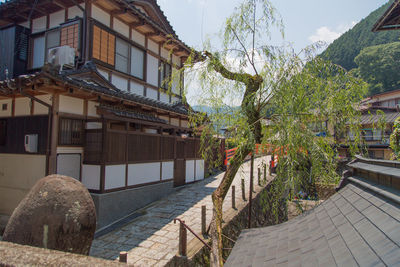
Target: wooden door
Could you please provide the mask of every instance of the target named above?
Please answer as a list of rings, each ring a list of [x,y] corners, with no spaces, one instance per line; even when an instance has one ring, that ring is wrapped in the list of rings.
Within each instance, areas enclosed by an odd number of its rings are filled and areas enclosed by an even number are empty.
[[[174,169],[174,187],[181,186],[185,184],[185,175],[186,171],[185,166],[185,160],[183,159],[177,159],[175,160]]]

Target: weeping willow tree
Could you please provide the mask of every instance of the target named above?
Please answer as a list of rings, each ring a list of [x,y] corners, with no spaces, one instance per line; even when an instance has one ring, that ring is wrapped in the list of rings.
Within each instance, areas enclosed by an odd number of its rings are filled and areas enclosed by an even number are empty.
[[[305,49],[297,54],[286,47],[278,47],[269,45],[272,30],[283,34],[283,24],[276,11],[267,0],[247,0],[237,7],[231,16],[227,19],[221,32],[222,42],[220,49],[213,48],[209,40],[201,52],[193,52],[186,62],[186,78],[189,72],[194,71],[199,81],[197,102],[212,108],[213,112],[205,118],[201,113],[196,113],[191,118],[193,125],[199,125],[198,121],[202,122],[202,129],[208,140],[219,133],[222,128],[227,129],[231,138],[238,148],[218,187],[212,194],[213,210],[210,234],[212,241],[212,248],[210,262],[212,266],[223,266],[222,227],[222,204],[241,165],[257,143],[265,143],[272,144],[282,152],[278,170],[278,177],[281,181],[282,192],[293,192],[310,180],[321,180],[336,179],[335,168],[335,143],[344,129],[355,128],[357,111],[355,104],[360,100],[365,88],[364,83],[347,74],[344,70],[330,63],[313,57],[312,48]],[[317,137],[311,126],[325,121],[326,138]],[[269,123],[263,124],[267,117]]]

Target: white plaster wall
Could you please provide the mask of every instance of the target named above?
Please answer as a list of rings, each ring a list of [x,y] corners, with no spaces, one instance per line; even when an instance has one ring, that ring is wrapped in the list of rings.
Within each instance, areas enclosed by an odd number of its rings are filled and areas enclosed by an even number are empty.
[[[138,44],[143,45],[141,46],[145,46],[145,36],[137,31],[132,29],[132,40]]]
[[[158,133],[156,129],[146,128],[144,128],[144,131],[145,133],[156,134]]]
[[[101,116],[97,114],[97,109],[98,103],[93,101],[88,101],[88,114],[86,115],[93,117],[99,117]]]
[[[46,22],[47,18],[44,16],[36,19],[32,20],[32,33],[38,32],[46,30]]]
[[[171,118],[171,125],[178,126],[179,126],[179,119],[173,118]]]
[[[34,184],[41,178],[45,177],[46,171],[46,156],[44,155],[11,154],[6,154],[0,153],[0,213],[3,214],[10,215],[19,203],[25,196]]]
[[[181,65],[180,57],[173,55],[172,56],[172,60],[173,64],[174,64],[180,67]]]
[[[179,82],[180,84],[180,75],[179,71],[175,68],[172,68],[172,76],[171,76],[173,80],[172,82],[172,86],[171,91],[176,94],[179,95],[180,93]]]
[[[181,101],[180,98],[173,96],[171,96],[171,103],[176,103]]]
[[[169,161],[171,162],[162,162],[162,180],[174,179],[174,161]]]
[[[109,14],[98,7],[96,5],[92,4],[92,17],[98,21],[109,27],[110,27],[110,16]]]
[[[181,127],[185,127],[188,128],[188,121],[184,120],[181,120]]]
[[[128,80],[122,77],[115,74],[112,74],[111,79],[111,83],[117,88],[124,91],[128,91]]]
[[[158,117],[161,119],[165,120],[168,124],[169,121],[169,117],[167,116],[163,116],[159,115]]]
[[[59,101],[59,111],[62,112],[69,113],[73,114],[84,115],[84,101],[83,99],[67,96],[65,96],[61,95]]]
[[[143,96],[144,90],[144,86],[138,83],[131,81],[130,84],[130,90],[131,92],[136,94],[139,95]]]
[[[195,179],[194,175],[194,171],[195,161],[193,160],[186,160],[186,172],[185,181],[186,183],[193,182]]]
[[[48,114],[48,112],[49,108],[43,105],[38,102],[35,101],[34,104],[34,110],[33,114],[36,115],[43,115]],[[50,105],[52,104],[52,95],[48,94],[44,95],[40,95],[35,97]]]
[[[169,95],[167,93],[161,92],[160,93],[160,101],[167,103],[169,103]]]
[[[84,150],[83,151],[83,147],[70,147],[62,146],[58,146],[57,149],[57,154],[66,153],[83,154]]]
[[[87,122],[86,125],[86,129],[102,129],[102,123],[100,122]]]
[[[78,7],[74,5],[74,6],[69,8],[68,11],[68,19],[70,19],[74,18],[78,16],[79,17],[83,17],[83,13]],[[81,5],[84,9],[84,4],[82,4]]]
[[[24,27],[29,29],[30,27],[30,23],[27,21],[24,22],[19,24],[20,25]]]
[[[158,64],[158,59],[148,54],[147,55],[147,82],[153,85],[158,87],[158,71],[159,73]]]
[[[151,88],[147,88],[146,93],[146,97],[156,100],[158,99],[158,91]]]
[[[109,73],[106,71],[98,68],[97,70],[101,76],[102,75],[108,82],[109,80]]]
[[[161,162],[158,162],[154,163],[131,164],[128,165],[128,186],[141,184],[160,181],[160,167]]]
[[[150,39],[148,39],[148,49],[153,52],[157,54],[159,54],[159,44],[155,42]]]
[[[50,14],[49,17],[50,21],[49,22],[49,26],[50,28],[57,27],[62,23],[65,22],[65,11],[64,9],[57,12]]]
[[[113,25],[114,30],[123,35],[129,38],[129,26],[124,23],[116,18],[114,18]]]
[[[12,115],[12,100],[10,99],[6,99],[4,100],[0,100],[0,117],[8,117]],[[2,110],[2,108],[3,104],[7,104],[7,108],[6,110]]]
[[[204,179],[204,160],[196,160],[196,165],[195,172],[196,172],[195,176],[195,180],[200,180]]]
[[[15,101],[15,116],[25,116],[30,115],[31,106],[31,102],[30,98],[24,97],[20,98],[16,98]]]
[[[79,181],[80,180],[81,162],[81,154],[79,153],[70,154],[70,153],[66,154],[62,153],[57,155],[57,174],[65,175],[74,178]]]
[[[125,181],[126,165],[110,165],[105,167],[105,190],[123,187],[125,186]]]
[[[82,182],[88,189],[99,190],[100,190],[100,166],[96,165],[82,165]]]
[[[169,60],[169,51],[167,49],[163,48],[161,48],[161,57],[163,57],[165,59]]]

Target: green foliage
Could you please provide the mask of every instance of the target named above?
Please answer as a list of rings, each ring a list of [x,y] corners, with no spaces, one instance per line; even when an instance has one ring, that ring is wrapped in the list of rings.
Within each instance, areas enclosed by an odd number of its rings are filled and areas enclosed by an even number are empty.
[[[391,43],[368,47],[363,49],[360,53],[354,60],[357,63],[358,67],[355,71],[357,75],[369,83],[369,95],[373,95],[375,94],[393,90],[400,88],[400,41]]]
[[[340,65],[346,69],[350,70],[358,67],[354,61],[355,57],[359,54],[362,49],[371,46],[399,41],[400,35],[398,31],[394,31],[372,32],[371,30],[374,25],[387,9],[393,1],[392,0],[387,3],[373,12],[368,16],[336,40],[321,54],[322,58],[329,60],[336,64]]]
[[[390,136],[390,147],[393,151],[393,155],[395,159],[399,159],[400,157],[400,117],[396,119],[393,126],[393,131],[391,135]]]

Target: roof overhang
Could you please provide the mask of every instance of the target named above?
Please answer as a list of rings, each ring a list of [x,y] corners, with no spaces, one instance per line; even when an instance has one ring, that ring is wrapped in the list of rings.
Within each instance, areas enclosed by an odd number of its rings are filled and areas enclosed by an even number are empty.
[[[372,30],[374,32],[386,30],[393,30],[400,29],[400,0],[395,0],[395,1],[386,11],[375,24]]]

